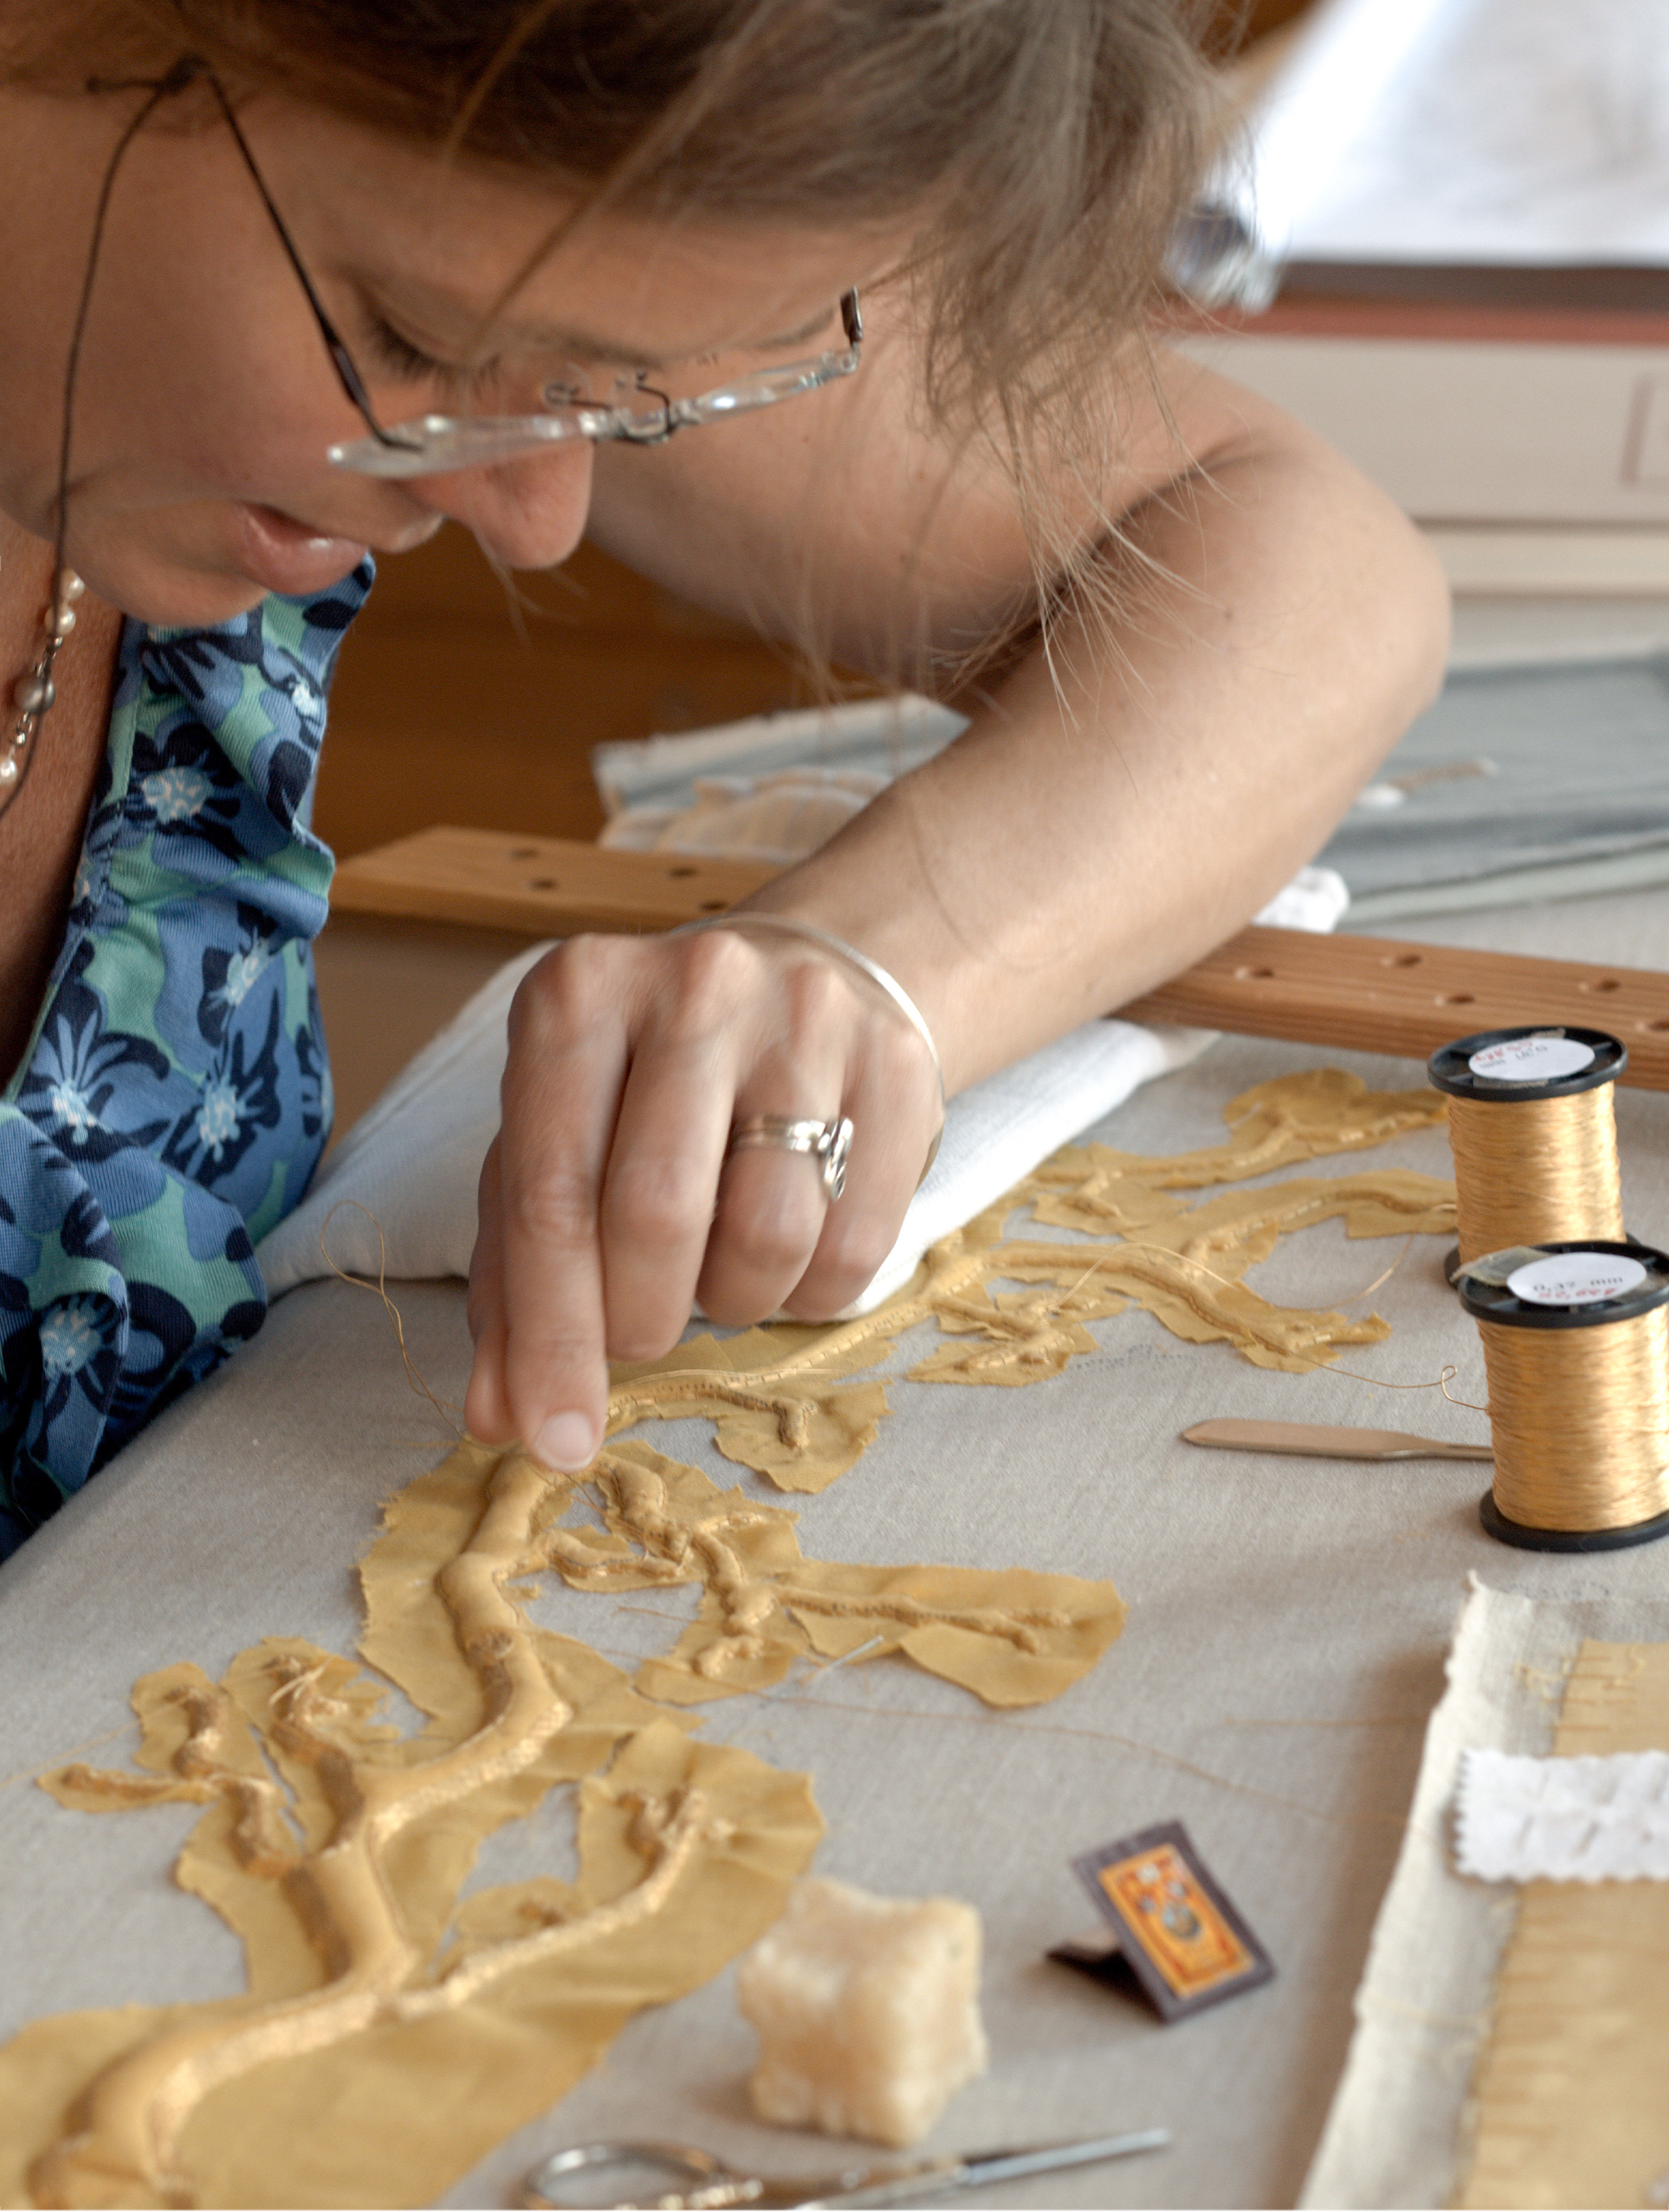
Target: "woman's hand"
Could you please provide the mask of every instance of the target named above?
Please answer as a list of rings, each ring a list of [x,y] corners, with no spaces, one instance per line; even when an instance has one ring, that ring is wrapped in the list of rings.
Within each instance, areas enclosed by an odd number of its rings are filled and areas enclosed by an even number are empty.
[[[1046,639],[989,681],[956,743],[890,785],[825,847],[772,884],[762,902],[854,942],[920,995],[953,1092],[1148,989],[1222,941],[1318,851],[1369,773],[1441,680],[1447,594],[1432,553],[1387,500],[1304,428],[1181,359],[1163,369],[1164,392],[1109,379],[1108,482],[1061,494],[1083,526],[1077,573]],[[671,1348],[696,1295],[715,1320],[746,1323],[783,1306],[809,1319],[835,1313],[862,1289],[892,1244],[937,1124],[939,1099],[928,1052],[904,1018],[856,974],[807,946],[718,931],[659,939],[576,939],[540,963],[515,1001],[501,1138],[486,1163],[470,1307],[477,1352],[466,1409],[474,1432],[492,1442],[522,1436],[549,1464],[577,1468],[596,1451],[606,1409],[605,1356],[641,1359]],[[645,574],[735,618],[787,617],[814,582],[834,659],[889,678],[901,638],[950,664],[1031,601],[1037,574],[1012,485],[980,442],[930,459],[901,368],[889,390],[873,349],[863,377],[808,405],[754,416],[746,441],[690,438],[655,456],[598,454],[595,536]],[[757,1114],[829,1121],[844,1112],[856,1125],[847,1196],[827,1206],[815,1161],[774,1150],[725,1154],[734,1121]],[[834,465],[841,413],[866,390],[883,400],[859,469]]]
[[[881,993],[816,948],[717,930],[655,939],[580,937],[554,950],[524,980],[512,1008],[501,1131],[484,1162],[468,1309],[476,1352],[464,1410],[470,1433],[492,1443],[523,1437],[546,1464],[569,1470],[586,1465],[602,1442],[609,1360],[657,1358],[677,1341],[695,1299],[720,1323],[754,1323],[784,1306],[806,1320],[834,1315],[863,1291],[892,1247],[941,1118],[938,1079],[924,1042]],[[773,1148],[726,1152],[733,1122],[756,1114],[854,1123],[845,1195],[828,1204],[816,1158]]]

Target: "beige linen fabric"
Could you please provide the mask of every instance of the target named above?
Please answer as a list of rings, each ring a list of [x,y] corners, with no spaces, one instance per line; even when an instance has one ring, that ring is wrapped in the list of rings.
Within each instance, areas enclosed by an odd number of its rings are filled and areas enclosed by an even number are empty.
[[[1669,1595],[1597,1595],[1537,1600],[1488,1588],[1474,1577],[1456,1628],[1444,1697],[1432,1717],[1399,1864],[1375,1925],[1347,2065],[1302,2198],[1305,2207],[1439,2206],[1449,2203],[1468,2166],[1466,2114],[1476,2060],[1489,2036],[1494,1984],[1518,1913],[1518,1886],[1465,1878],[1454,1865],[1453,1811],[1461,1754],[1469,1747],[1542,1756],[1551,1752],[1568,1673],[1585,1638],[1658,1643],[1669,1639]]]
[[[929,2144],[965,2148],[1166,2124],[1176,2135],[1168,2154],[992,2191],[992,2204],[1290,2203],[1301,2187],[1343,2062],[1373,1919],[1394,1864],[1465,1578],[1554,1601],[1584,1594],[1649,1601],[1669,1592],[1669,1548],[1577,1559],[1505,1551],[1477,1522],[1483,1468],[1437,1462],[1363,1467],[1195,1451],[1175,1440],[1188,1422],[1234,1413],[1482,1435],[1482,1421],[1431,1393],[1393,1397],[1338,1375],[1258,1371],[1221,1346],[1185,1346],[1139,1312],[1093,1325],[1102,1351],[1026,1390],[895,1386],[894,1414],[859,1468],[801,1508],[804,1546],[822,1559],[1029,1567],[1114,1580],[1132,1610],[1126,1634],[1085,1680],[1047,1709],[1004,1716],[905,1666],[857,1663],[706,1710],[702,1736],[811,1773],[830,1828],[816,1869],[883,1893],[963,1897],[987,1925],[985,2008],[993,2069],[955,2100]],[[213,1675],[259,1635],[300,1635],[346,1651],[357,1621],[348,1569],[372,1535],[377,1501],[440,1455],[449,1439],[401,1372],[387,1317],[368,1295],[330,1283],[293,1293],[240,1358],[155,1425],[0,1572],[0,2035],[48,2011],[229,1994],[240,1985],[234,1939],[167,1878],[191,1808],[98,1819],[65,1812],[29,1784],[35,1770],[72,1756],[119,1765],[131,1740],[127,1690],[147,1668],[191,1658]],[[1166,1818],[1180,1818],[1278,1964],[1273,1984],[1174,2027],[1043,1959],[1092,1919],[1069,1856]],[[755,2051],[726,1978],[628,2027],[603,2068],[477,2167],[449,2202],[501,2203],[539,2152],[622,2131],[688,2138],[771,2171],[824,2171],[833,2147],[754,2122],[744,2088]],[[1222,1103],[1253,1082],[1329,1059],[1382,1087],[1423,1079],[1414,1063],[1232,1039],[1127,1103],[1100,1133],[1128,1151],[1174,1151],[1219,1141]],[[1343,1364],[1390,1381],[1430,1377],[1454,1360],[1460,1396],[1482,1395],[1477,1337],[1441,1281],[1437,1239],[1417,1239],[1393,1278],[1355,1310],[1383,1312],[1395,1333]],[[1472,939],[1669,964],[1669,920],[1634,899],[1466,922]],[[1332,1305],[1349,1300],[1395,1255],[1330,1225],[1288,1241],[1248,1279],[1274,1298]],[[677,1640],[680,1593],[616,1601],[558,1591],[538,1614],[623,1664]],[[1669,1117],[1655,1096],[1618,1097],[1630,1226],[1669,1240]],[[460,1397],[469,1356],[460,1288],[422,1284],[398,1291],[414,1358],[442,1396]],[[495,1839],[482,1881],[573,1873],[561,1805]],[[644,1432],[653,1446],[734,1482],[700,1427],[671,1422]],[[1434,1130],[1364,1157],[1441,1175],[1447,1148]],[[901,1369],[929,1348],[926,1334],[899,1347]],[[1359,1170],[1362,1154],[1306,1169]]]

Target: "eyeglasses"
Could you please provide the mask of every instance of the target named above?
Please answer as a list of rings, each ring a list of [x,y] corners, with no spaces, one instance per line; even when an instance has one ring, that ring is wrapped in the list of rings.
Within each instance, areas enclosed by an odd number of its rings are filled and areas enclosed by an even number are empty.
[[[649,384],[647,369],[624,380],[626,396],[616,400],[586,396],[578,377],[549,384],[543,393],[546,411],[533,415],[464,416],[425,416],[383,433],[373,423],[373,436],[331,448],[328,458],[337,468],[383,478],[410,477],[505,462],[575,440],[622,441],[641,445],[662,444],[677,430],[761,410],[853,374],[859,365],[863,333],[858,295],[849,290],[839,301],[847,345],[798,362],[762,368],[715,388],[692,396],[675,397]]]
[[[136,86],[152,95],[122,138],[106,179],[106,196],[130,138],[158,105],[200,81],[209,87],[305,295],[343,392],[366,425],[370,436],[330,447],[327,459],[338,470],[382,478],[409,478],[501,463],[578,439],[660,444],[678,430],[768,407],[856,372],[864,337],[858,294],[849,289],[839,301],[846,345],[798,362],[760,368],[713,390],[677,398],[649,384],[646,368],[620,380],[624,397],[600,399],[586,395],[578,370],[548,384],[542,393],[545,410],[534,415],[458,416],[431,414],[386,429],[378,421],[363,378],[321,300],[262,175],[227,92],[213,69],[198,56],[182,58],[163,79]],[[95,82],[89,90],[127,88]]]

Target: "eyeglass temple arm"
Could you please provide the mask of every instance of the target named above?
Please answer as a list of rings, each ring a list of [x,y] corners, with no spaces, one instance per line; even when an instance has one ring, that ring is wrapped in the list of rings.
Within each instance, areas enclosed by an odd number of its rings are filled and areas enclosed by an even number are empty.
[[[191,71],[182,84],[199,76],[209,87],[310,307],[343,391],[376,441],[383,447],[403,451],[413,450],[412,441],[389,433],[378,422],[364,384],[344,343],[320,300],[256,161],[229,99],[216,73],[205,63],[196,59],[179,66]]]

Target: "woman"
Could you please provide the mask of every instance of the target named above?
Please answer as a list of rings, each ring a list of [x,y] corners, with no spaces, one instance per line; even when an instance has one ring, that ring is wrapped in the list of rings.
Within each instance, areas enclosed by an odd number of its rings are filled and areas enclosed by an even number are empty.
[[[299,1199],[325,1139],[330,1096],[306,950],[324,916],[330,860],[305,828],[331,662],[370,569],[455,517],[507,568],[558,563],[585,533],[668,586],[855,667],[973,697],[969,730],[722,928],[660,939],[576,939],[532,973],[515,1002],[501,1135],[486,1164],[471,1298],[470,1427],[575,1468],[599,1440],[608,1358],[660,1353],[699,1299],[722,1322],[838,1310],[889,1249],[950,1093],[1188,963],[1241,922],[1314,850],[1440,677],[1443,591],[1414,533],[1376,492],[1294,423],[1146,343],[1164,247],[1201,168],[1204,105],[1180,0],[13,0],[0,36],[0,283],[11,307],[0,403],[0,671],[18,688],[0,739],[0,1360],[1,1542],[15,1545],[154,1412],[259,1326],[265,1298],[250,1244]],[[844,1195],[828,1152],[852,1124]]]

